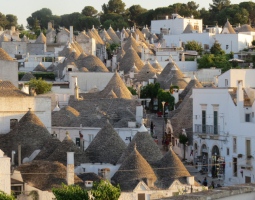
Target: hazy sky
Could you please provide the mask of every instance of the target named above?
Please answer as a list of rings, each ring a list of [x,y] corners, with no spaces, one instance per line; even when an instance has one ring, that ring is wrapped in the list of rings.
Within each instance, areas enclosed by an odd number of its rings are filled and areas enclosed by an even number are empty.
[[[75,12],[80,12],[86,6],[91,6],[95,7],[99,11],[101,11],[102,6],[105,2],[107,4],[109,0],[0,0],[0,12],[4,14],[12,14],[18,16],[18,23],[26,26],[27,24],[26,18],[30,16],[34,12],[43,8],[48,8],[52,10],[53,15],[57,15],[68,14]],[[121,0],[126,3],[126,8],[131,7],[129,6],[140,4],[143,8],[150,9],[154,9],[160,7],[165,7],[171,5],[175,3],[186,3],[192,0],[134,0]],[[209,3],[212,3],[212,0],[193,0],[200,5],[200,8],[205,7],[207,10],[209,7]],[[238,0],[231,0],[232,4],[236,3],[237,4],[244,1]]]

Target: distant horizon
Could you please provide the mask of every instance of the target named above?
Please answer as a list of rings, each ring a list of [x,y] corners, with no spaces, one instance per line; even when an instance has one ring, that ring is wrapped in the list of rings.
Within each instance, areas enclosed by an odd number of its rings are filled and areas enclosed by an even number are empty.
[[[82,2],[81,0],[37,0],[36,2],[31,0],[15,1],[17,0],[0,0],[1,5],[0,12],[5,15],[10,14],[17,16],[19,25],[23,24],[26,29],[27,23],[26,19],[34,12],[43,8],[49,8],[52,12],[53,15],[58,15],[58,16],[66,14],[70,14],[74,12],[78,12],[81,13],[82,9],[86,6],[92,6],[99,11],[98,12],[102,11],[102,6],[105,2],[106,5],[110,0],[103,0],[91,1],[87,3],[86,1]],[[126,4],[125,8],[129,8],[133,5],[139,5],[147,10],[154,9],[161,7],[167,7],[170,5],[177,3],[182,3],[186,4],[192,0],[184,0],[162,1],[149,0],[145,1],[139,0],[125,0],[127,1],[121,0]],[[213,4],[212,0],[208,2],[208,1],[197,0],[196,3],[199,4],[199,9],[204,8],[209,9],[209,4]],[[247,1],[232,0],[230,4],[238,4],[242,2],[246,2]]]

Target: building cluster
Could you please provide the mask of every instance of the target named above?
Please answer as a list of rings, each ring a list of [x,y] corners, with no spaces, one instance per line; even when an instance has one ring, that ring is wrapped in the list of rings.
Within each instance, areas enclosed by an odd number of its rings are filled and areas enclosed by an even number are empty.
[[[253,144],[255,86],[253,69],[232,69],[222,74],[220,69],[216,68],[197,70],[198,53],[194,51],[185,51],[183,47],[187,41],[194,40],[201,43],[207,51],[216,40],[229,52],[237,53],[242,49],[250,46],[255,37],[255,30],[248,25],[239,26],[234,29],[227,20],[225,27],[210,27],[202,28],[202,20],[182,17],[174,13],[171,19],[153,21],[150,30],[147,26],[140,30],[135,27],[114,31],[110,26],[108,30],[98,30],[94,28],[74,35],[73,26],[68,30],[63,28],[58,34],[49,21],[46,36],[42,32],[35,41],[25,37],[21,38],[13,26],[10,30],[0,30],[0,184],[0,189],[8,194],[12,191],[18,199],[29,199],[32,191],[36,191],[42,200],[55,198],[52,192],[52,187],[61,187],[62,182],[69,185],[78,184],[90,189],[95,181],[108,180],[114,185],[120,185],[121,191],[120,199],[132,199],[142,200],[157,199],[201,191],[206,189],[186,168],[180,159],[186,159],[194,165],[197,171],[220,180],[226,186],[244,183],[254,183],[254,158],[255,148]],[[142,87],[158,82],[163,90],[170,91],[175,100],[172,110],[162,119],[164,140],[168,142],[163,151],[159,140],[152,137],[150,128],[154,114],[148,114],[145,109],[150,103],[151,99],[141,99],[140,94]],[[53,85],[50,93],[36,95],[35,88],[29,87],[28,82],[39,74],[54,74],[55,80],[44,79]],[[107,51],[107,44],[119,44],[118,48],[109,55]],[[187,136],[188,140],[184,145],[179,139],[180,134]],[[155,99],[152,111],[159,110],[159,103]],[[137,95],[131,95],[130,88],[136,91]],[[155,135],[160,138],[160,132]],[[163,103],[163,116],[165,116]],[[23,76],[18,78],[19,73]]]

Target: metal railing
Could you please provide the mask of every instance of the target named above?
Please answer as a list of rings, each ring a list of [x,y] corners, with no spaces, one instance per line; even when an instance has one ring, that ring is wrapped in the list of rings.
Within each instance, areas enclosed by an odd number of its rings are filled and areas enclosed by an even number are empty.
[[[219,134],[220,126],[206,125],[199,124],[195,124],[195,132],[198,133],[211,134],[215,134],[215,135]]]

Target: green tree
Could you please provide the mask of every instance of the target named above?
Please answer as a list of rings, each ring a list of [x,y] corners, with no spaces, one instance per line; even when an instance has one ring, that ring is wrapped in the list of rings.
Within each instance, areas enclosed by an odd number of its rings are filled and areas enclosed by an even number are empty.
[[[170,93],[169,91],[166,91],[162,89],[159,89],[158,92],[157,96],[158,98],[158,104],[159,106],[163,111],[162,104],[163,101],[169,103],[163,107],[165,107],[165,111],[167,107],[169,110],[173,110],[174,104],[174,98]]]
[[[224,54],[224,52],[221,47],[221,44],[216,41],[215,41],[210,50],[211,54]]]
[[[88,200],[88,195],[87,191],[81,188],[80,186],[76,185],[72,185],[68,186],[64,184],[63,183],[61,188],[53,188],[52,191],[55,196],[57,200]]]
[[[186,135],[182,134],[180,134],[179,137],[179,141],[182,145],[183,143],[184,155],[183,160],[187,159],[186,158],[186,146],[188,141],[188,137]]]
[[[129,9],[128,7],[129,15],[129,19],[135,22],[138,22],[136,21],[137,17],[138,16],[143,13],[147,11],[147,9],[143,8],[139,5],[135,5],[131,6]]]
[[[10,27],[13,26],[17,27],[18,23],[16,22],[18,21],[17,16],[11,14],[7,14],[6,17],[6,19],[8,22],[7,26],[4,28],[8,29],[12,28]]]
[[[151,84],[153,83],[149,84],[148,85],[141,88],[140,95],[141,98],[150,98],[151,100],[149,106],[151,111],[153,108],[154,102],[154,98],[157,98],[158,92],[160,88],[160,84],[159,83]]]
[[[116,187],[113,186],[109,181],[105,180],[101,180],[100,182],[94,182],[93,185],[91,192],[93,196],[94,196],[96,200],[118,200],[120,196],[121,192],[119,185]]]
[[[15,200],[15,198],[11,195],[9,195],[0,190],[0,199],[3,200]]]
[[[187,41],[187,43],[185,45],[185,49],[188,50],[192,50],[196,51],[201,55],[203,51],[203,49],[201,43],[196,42],[198,41],[193,40],[191,41]]]
[[[253,40],[252,43],[253,46],[255,46],[255,40]]]
[[[209,4],[210,8],[210,10],[214,12],[218,12],[229,6],[230,6],[231,2],[230,0],[212,0],[213,2],[213,4]]]
[[[249,13],[249,20],[250,20],[249,22],[254,25],[255,23],[255,2],[249,1],[245,2],[243,2],[239,3],[239,7],[242,8],[246,9]]]
[[[86,16],[91,16],[89,17],[95,16],[98,12],[94,7],[90,6],[85,6],[82,11],[81,14],[85,15]]]
[[[150,26],[151,24],[151,22],[154,18],[154,10],[149,10],[137,16],[136,21],[139,26],[143,26],[147,25]]]
[[[31,14],[31,16],[27,18],[28,26],[28,27],[30,30],[34,30],[39,24],[40,29],[47,29],[48,25],[48,23],[51,19],[52,15],[52,11],[48,8],[43,8]]]
[[[48,83],[45,81],[41,79],[43,78],[35,79],[36,78],[32,79],[28,82],[30,88],[35,88],[36,94],[43,94],[48,92],[51,91],[52,86],[53,85]]]
[[[104,4],[102,5],[102,9],[104,13],[104,14],[111,13],[123,14],[125,11],[125,6],[126,6],[124,2],[121,1],[123,0],[109,0],[108,3],[109,4]]]
[[[80,16],[78,20],[78,26],[76,28],[79,30],[87,30],[92,28],[94,24],[95,28],[96,28],[100,26],[100,23],[98,19],[93,17],[85,16]]]
[[[8,22],[5,15],[0,12],[0,28],[1,26],[4,30],[5,28],[8,23]]]
[[[137,91],[133,88],[131,87],[127,87],[129,91],[130,91],[132,95],[137,95]]]

